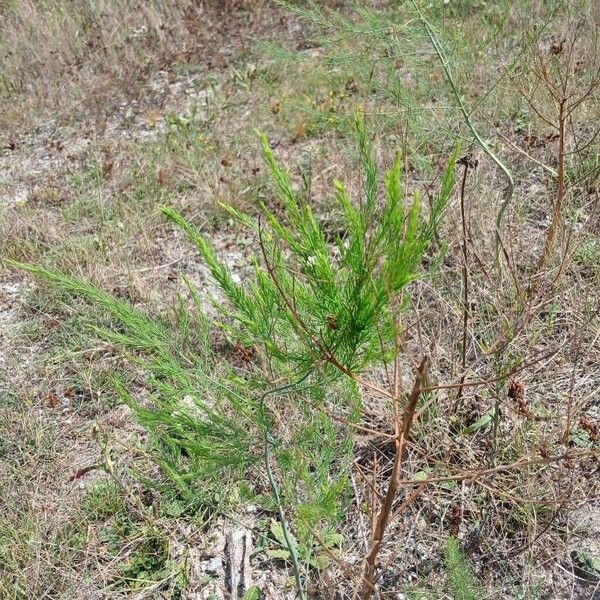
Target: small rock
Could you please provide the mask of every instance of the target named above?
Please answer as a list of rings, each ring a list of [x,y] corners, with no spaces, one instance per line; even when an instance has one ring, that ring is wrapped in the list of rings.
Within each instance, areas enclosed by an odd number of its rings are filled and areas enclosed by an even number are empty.
[[[420,542],[416,544],[415,549],[415,554],[420,558],[424,558],[428,553],[428,549],[427,547],[424,543]]]
[[[223,570],[223,560],[219,557],[213,557],[207,564],[204,570],[210,574],[220,574]]]

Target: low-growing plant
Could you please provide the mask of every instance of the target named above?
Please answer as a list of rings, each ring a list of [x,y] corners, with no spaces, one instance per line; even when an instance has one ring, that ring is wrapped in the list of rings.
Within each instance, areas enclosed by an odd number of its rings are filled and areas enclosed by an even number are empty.
[[[85,511],[91,519],[100,520],[113,516],[123,509],[123,504],[119,494],[119,489],[115,482],[109,478],[102,478],[90,485],[86,490],[82,504]]]
[[[476,600],[482,597],[481,592],[476,583],[472,570],[460,548],[458,542],[455,537],[451,537],[447,540],[444,555],[445,563],[447,574],[449,590],[455,600]]]
[[[510,332],[486,342],[489,378],[469,379],[463,369],[453,383],[432,386],[429,375],[431,360],[419,335],[412,338],[408,351],[406,313],[413,305],[410,284],[437,262],[427,255],[433,239],[442,235],[441,221],[454,185],[455,149],[425,209],[418,191],[408,195],[402,177],[402,159],[399,154],[381,182],[370,140],[359,112],[355,124],[363,181],[360,198],[353,200],[344,184],[335,180],[330,212],[336,212],[337,234],[326,231],[306,190],[298,193],[286,171],[278,163],[266,138],[261,136],[262,153],[274,185],[275,197],[260,205],[256,219],[226,204],[221,207],[256,243],[250,271],[241,279],[233,274],[204,235],[178,212],[163,205],[161,212],[188,235],[217,286],[210,312],[200,292],[184,277],[187,292],[175,306],[174,319],[153,317],[91,284],[48,269],[9,261],[12,265],[43,277],[67,292],[89,300],[106,312],[108,319],[90,324],[97,335],[120,348],[130,363],[138,365],[143,376],[143,391],[115,380],[116,389],[149,433],[149,451],[178,489],[177,506],[197,505],[199,486],[214,489],[215,481],[247,487],[251,481],[257,498],[278,517],[270,530],[270,554],[291,566],[299,596],[305,598],[311,573],[335,562],[357,598],[370,599],[392,558],[382,561],[382,550],[400,514],[430,485],[448,491],[460,481],[502,477],[492,485],[484,484],[485,494],[497,494],[514,502],[519,482],[507,474],[523,469],[531,486],[540,481],[548,465],[590,455],[588,450],[540,450],[533,438],[530,444],[505,444],[501,409],[512,404],[522,417],[520,427],[534,430],[538,419],[525,404],[523,383],[513,380],[507,394],[504,388],[510,377],[527,366],[521,353],[494,356],[494,347],[503,345]],[[461,412],[435,443],[427,439],[428,416],[453,412],[450,401],[443,405],[437,390],[482,386],[481,401],[494,404],[466,419]],[[364,535],[364,553],[357,578],[342,559],[345,539],[339,534],[353,500],[371,528]],[[375,441],[365,469],[355,462],[357,432]],[[469,591],[464,570],[449,545],[447,560],[450,579]],[[546,484],[533,491],[526,504],[555,500],[547,477]],[[457,451],[471,443],[476,448],[471,459]],[[350,473],[362,487],[350,494]],[[457,505],[455,528],[459,529],[462,510]]]
[[[331,244],[307,201],[299,200],[285,171],[278,164],[264,136],[261,149],[274,181],[279,207],[261,205],[261,216],[257,221],[229,206],[222,207],[256,238],[260,252],[253,260],[254,278],[239,284],[220,260],[208,241],[178,213],[164,206],[161,211],[190,236],[223,296],[214,300],[219,316],[207,318],[198,293],[189,285],[194,307],[179,324],[186,331],[194,324],[197,347],[182,347],[167,326],[90,284],[39,267],[12,263],[104,308],[114,320],[113,328],[93,326],[97,334],[122,348],[147,374],[148,397],[142,402],[117,382],[119,392],[149,432],[157,461],[185,495],[198,479],[222,471],[255,472],[267,477],[280,521],[278,526],[294,571],[299,594],[304,597],[306,568],[318,565],[309,551],[298,555],[290,528],[303,537],[303,548],[340,541],[335,529],[348,506],[347,482],[353,432],[368,412],[367,398],[379,395],[391,408],[394,431],[383,435],[395,444],[395,458],[383,500],[373,505],[374,531],[359,583],[361,598],[370,597],[374,587],[375,565],[397,493],[405,446],[427,373],[427,356],[416,369],[412,393],[402,391],[402,313],[410,302],[407,286],[418,276],[423,259],[452,190],[455,155],[451,156],[437,196],[424,216],[418,191],[406,199],[401,182],[401,159],[398,154],[381,187],[370,143],[360,113],[355,121],[359,151],[364,171],[363,198],[354,203],[342,182],[334,181],[336,208],[344,218],[344,230]],[[237,366],[220,359],[210,338],[216,327],[240,356],[242,364]],[[388,386],[381,386],[366,373],[392,365]]]

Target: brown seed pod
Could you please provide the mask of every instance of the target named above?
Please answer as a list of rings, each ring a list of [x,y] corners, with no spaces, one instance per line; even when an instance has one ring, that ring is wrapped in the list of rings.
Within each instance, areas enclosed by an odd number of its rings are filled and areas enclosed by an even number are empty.
[[[337,330],[338,328],[337,320],[333,314],[328,314],[326,317],[326,321],[328,329],[333,330]]]

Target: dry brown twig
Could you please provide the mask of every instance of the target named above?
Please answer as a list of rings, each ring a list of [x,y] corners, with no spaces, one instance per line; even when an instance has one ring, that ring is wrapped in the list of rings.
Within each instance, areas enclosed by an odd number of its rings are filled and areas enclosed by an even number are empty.
[[[552,207],[550,223],[545,235],[543,247],[537,262],[536,274],[532,279],[528,292],[529,296],[535,295],[540,285],[540,279],[551,255],[555,240],[559,231],[567,193],[566,170],[566,158],[574,152],[581,152],[588,144],[592,144],[599,134],[600,130],[596,129],[586,144],[576,144],[575,150],[568,150],[572,139],[576,140],[577,135],[573,123],[573,115],[577,109],[594,97],[600,85],[600,67],[594,64],[595,57],[587,61],[580,58],[582,41],[580,23],[572,23],[566,38],[559,43],[553,43],[548,49],[542,48],[539,39],[532,41],[533,61],[530,74],[518,73],[508,73],[516,91],[524,100],[536,116],[555,133],[557,169],[552,174],[556,181],[556,189]],[[547,111],[547,103],[553,107],[552,112]],[[586,72],[589,76],[587,80],[583,76]],[[538,99],[538,94],[542,94],[542,99]]]
[[[385,531],[389,523],[392,512],[393,504],[396,498],[400,484],[400,475],[405,447],[414,419],[417,403],[425,386],[429,359],[426,355],[422,360],[417,370],[413,387],[407,400],[401,418],[397,409],[395,411],[395,421],[396,435],[394,461],[385,496],[376,518],[372,532],[370,548],[364,562],[360,595],[361,600],[367,600],[371,597],[374,586],[374,580],[376,561],[382,546]],[[398,389],[399,372],[396,368],[394,390]],[[397,395],[393,400],[396,405],[399,401]]]
[[[458,160],[458,164],[463,165],[463,174],[460,193],[460,204],[462,235],[462,243],[463,263],[462,267],[463,289],[463,311],[461,357],[462,376],[460,384],[464,383],[466,375],[467,342],[468,332],[469,310],[469,275],[468,252],[468,233],[465,203],[466,182],[469,170],[477,167],[477,160],[473,158],[470,153]],[[459,409],[463,391],[462,384],[458,389],[456,401],[456,410]]]

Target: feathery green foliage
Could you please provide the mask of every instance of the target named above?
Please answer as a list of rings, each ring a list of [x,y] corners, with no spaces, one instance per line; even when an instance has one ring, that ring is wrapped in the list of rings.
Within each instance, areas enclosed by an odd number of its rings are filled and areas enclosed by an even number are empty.
[[[254,278],[239,284],[218,257],[208,240],[172,208],[160,207],[163,214],[184,231],[196,247],[224,298],[214,300],[222,316],[212,321],[202,312],[200,296],[186,280],[195,306],[189,310],[181,300],[175,308],[179,330],[176,335],[168,327],[88,283],[40,267],[11,263],[101,307],[113,320],[113,327],[92,326],[98,335],[122,348],[145,372],[147,396],[143,401],[116,381],[119,394],[150,433],[157,462],[186,495],[197,482],[229,468],[241,472],[254,469],[271,480],[275,503],[285,527],[284,509],[308,549],[318,540],[333,534],[346,506],[348,462],[352,451],[352,424],[360,414],[360,398],[354,379],[360,372],[383,362],[393,353],[397,312],[409,301],[406,286],[419,276],[422,259],[439,224],[452,189],[457,151],[451,156],[438,193],[424,215],[419,193],[404,197],[400,154],[380,183],[372,147],[360,112],[356,117],[357,140],[364,172],[364,188],[361,200],[353,201],[341,181],[334,181],[335,208],[344,216],[344,231],[331,244],[307,200],[300,199],[286,171],[278,163],[265,136],[261,136],[262,154],[273,181],[279,207],[261,206],[262,216],[257,222],[230,206],[224,209],[256,237],[261,251],[254,259]],[[218,358],[210,344],[210,330],[219,326],[232,343],[253,349],[256,359],[240,369]],[[197,329],[195,348],[180,342],[190,337],[191,328]]]
[[[242,225],[250,227],[259,239],[262,256],[256,258],[254,283],[235,283],[228,271],[218,260],[210,244],[177,213],[170,208],[162,207],[162,212],[185,231],[196,246],[232,308],[224,311],[238,323],[244,343],[264,345],[271,358],[282,361],[294,370],[316,368],[328,355],[350,372],[356,372],[372,364],[381,354],[381,344],[392,342],[392,313],[405,286],[418,276],[420,263],[440,220],[453,184],[454,153],[444,174],[440,191],[433,203],[428,216],[423,218],[419,193],[408,199],[404,197],[400,183],[401,163],[399,154],[385,178],[383,202],[378,202],[377,172],[371,146],[360,113],[356,120],[357,139],[365,175],[364,200],[353,204],[342,182],[334,181],[336,201],[345,218],[345,231],[331,246],[308,203],[299,200],[285,171],[279,166],[265,136],[261,138],[263,157],[272,175],[278,200],[284,212],[281,218],[263,204],[263,220],[254,224],[232,207],[226,208]]]
[[[449,590],[455,600],[476,600],[482,596],[476,584],[473,573],[465,557],[461,551],[456,538],[450,537],[446,544],[444,557],[447,573]]]
[[[149,397],[143,402],[138,400],[116,380],[115,385],[121,399],[132,407],[137,417],[151,435],[153,443],[158,451],[156,456],[163,469],[185,488],[185,482],[232,467],[242,468],[256,460],[256,439],[253,435],[251,405],[234,378],[228,378],[226,366],[216,364],[209,348],[198,348],[195,352],[187,351],[177,342],[178,336],[164,324],[150,318],[127,303],[99,289],[92,284],[40,267],[10,261],[6,263],[43,278],[70,294],[94,303],[103,309],[113,320],[110,328],[89,324],[98,336],[115,344],[124,351],[129,359],[138,363],[146,375]],[[207,327],[203,315],[195,321],[198,328]]]

